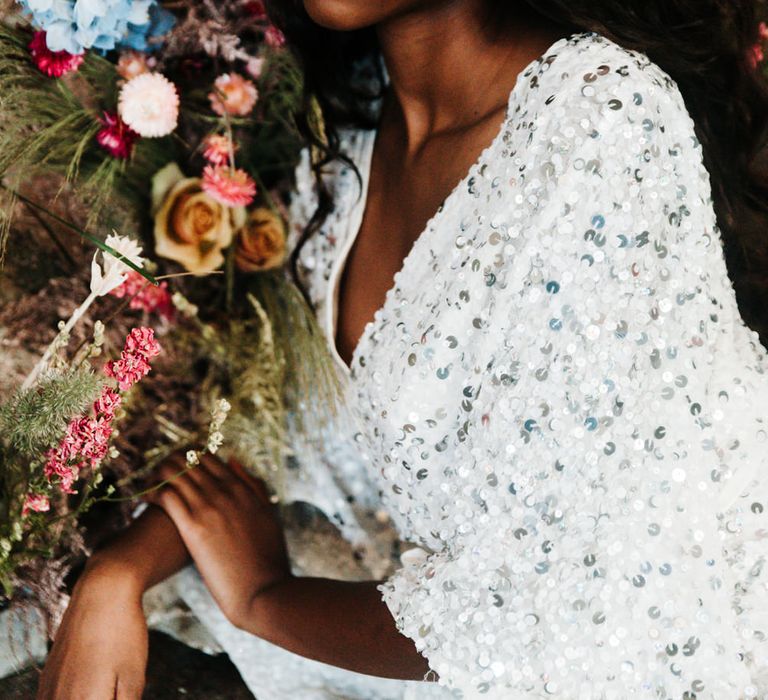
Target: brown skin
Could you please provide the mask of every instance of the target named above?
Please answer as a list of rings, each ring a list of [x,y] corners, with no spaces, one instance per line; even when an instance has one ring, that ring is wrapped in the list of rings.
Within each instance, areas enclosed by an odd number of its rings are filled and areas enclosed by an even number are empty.
[[[400,679],[423,679],[430,669],[410,639],[400,634],[376,587],[379,582],[350,582],[291,576],[282,531],[264,484],[248,475],[241,466],[207,457],[199,467],[176,479],[150,499],[154,504],[111,544],[93,556],[78,583],[42,675],[37,700],[139,700],[143,686],[147,651],[147,632],[141,608],[141,593],[181,568],[192,557],[216,601],[233,624],[300,655],[361,673]],[[337,346],[347,363],[367,322],[381,305],[395,274],[426,222],[499,130],[511,89],[519,72],[562,35],[557,29],[522,14],[508,27],[483,27],[482,0],[394,0],[372,3],[359,0],[304,0],[309,14],[320,24],[341,30],[376,25],[392,86],[384,104],[373,155],[367,204],[360,231],[346,263],[340,289]],[[184,459],[177,456],[162,467],[161,477],[180,470]]]

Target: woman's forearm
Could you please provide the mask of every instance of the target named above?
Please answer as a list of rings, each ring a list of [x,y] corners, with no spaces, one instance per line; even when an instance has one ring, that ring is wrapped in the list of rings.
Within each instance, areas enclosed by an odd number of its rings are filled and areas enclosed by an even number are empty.
[[[308,577],[291,577],[258,594],[245,618],[237,622],[240,627],[289,651],[321,662],[370,675],[408,680],[436,680],[436,674],[430,672],[426,659],[417,650],[413,641],[398,632],[393,618],[376,587],[377,581],[350,582]]]
[[[87,564],[86,573],[109,573],[132,585],[141,593],[181,569],[190,559],[187,549],[173,521],[163,510],[150,504],[129,526],[106,545],[94,553]]]

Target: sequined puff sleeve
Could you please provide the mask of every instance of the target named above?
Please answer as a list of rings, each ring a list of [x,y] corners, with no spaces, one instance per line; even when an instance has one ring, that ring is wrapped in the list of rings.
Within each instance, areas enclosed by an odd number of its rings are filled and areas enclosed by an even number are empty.
[[[446,530],[453,532],[444,550],[414,557],[379,587],[402,633],[414,639],[443,684],[460,689],[469,697],[656,698],[732,700],[768,696],[767,483],[768,386],[764,347],[740,319],[725,269],[720,238],[711,211],[710,186],[693,126],[675,84],[607,68],[595,74],[573,76],[557,97],[561,106],[537,127],[548,130],[544,148],[528,165],[526,195],[539,203],[527,232],[531,244],[485,261],[496,280],[487,324],[495,340],[466,425],[465,460],[441,486],[457,496],[452,511],[443,513]],[[531,282],[512,294],[514,276],[527,275]],[[520,162],[509,158],[505,176],[519,176]],[[507,214],[513,222],[515,202],[510,200]]]

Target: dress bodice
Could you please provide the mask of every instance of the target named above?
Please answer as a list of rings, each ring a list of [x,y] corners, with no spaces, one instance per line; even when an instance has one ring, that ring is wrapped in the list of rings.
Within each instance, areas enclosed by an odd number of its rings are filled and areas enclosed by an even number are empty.
[[[342,148],[359,167],[362,184],[346,164],[335,162],[324,172],[337,208],[300,252],[300,271],[349,392],[349,407],[355,418],[347,437],[379,491],[381,502],[403,539],[420,547],[380,588],[402,632],[413,638],[445,685],[489,697],[645,697],[752,698],[768,692],[768,617],[764,563],[768,550],[767,488],[768,385],[765,347],[741,319],[725,262],[701,145],[676,83],[650,59],[589,31],[561,38],[520,73],[509,97],[506,118],[494,139],[426,224],[354,352],[351,370],[334,353],[338,277],[362,219],[375,131],[342,130]],[[306,149],[299,164],[292,217],[294,239],[315,208],[313,182]]]

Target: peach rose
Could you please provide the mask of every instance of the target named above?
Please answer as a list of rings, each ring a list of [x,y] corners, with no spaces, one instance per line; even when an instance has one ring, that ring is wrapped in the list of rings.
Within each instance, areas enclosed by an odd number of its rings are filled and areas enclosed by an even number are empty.
[[[152,179],[152,207],[154,218],[155,251],[157,255],[180,262],[190,273],[201,274],[217,269],[224,261],[223,250],[231,244],[234,232],[245,224],[246,216],[244,207],[233,208],[222,205],[202,190],[202,178],[186,178],[174,162],[161,170]]]
[[[235,253],[235,264],[241,271],[250,272],[266,270],[278,267],[283,263],[286,251],[286,234],[283,220],[270,209],[265,207],[260,207],[251,211],[245,224],[239,232]]]

